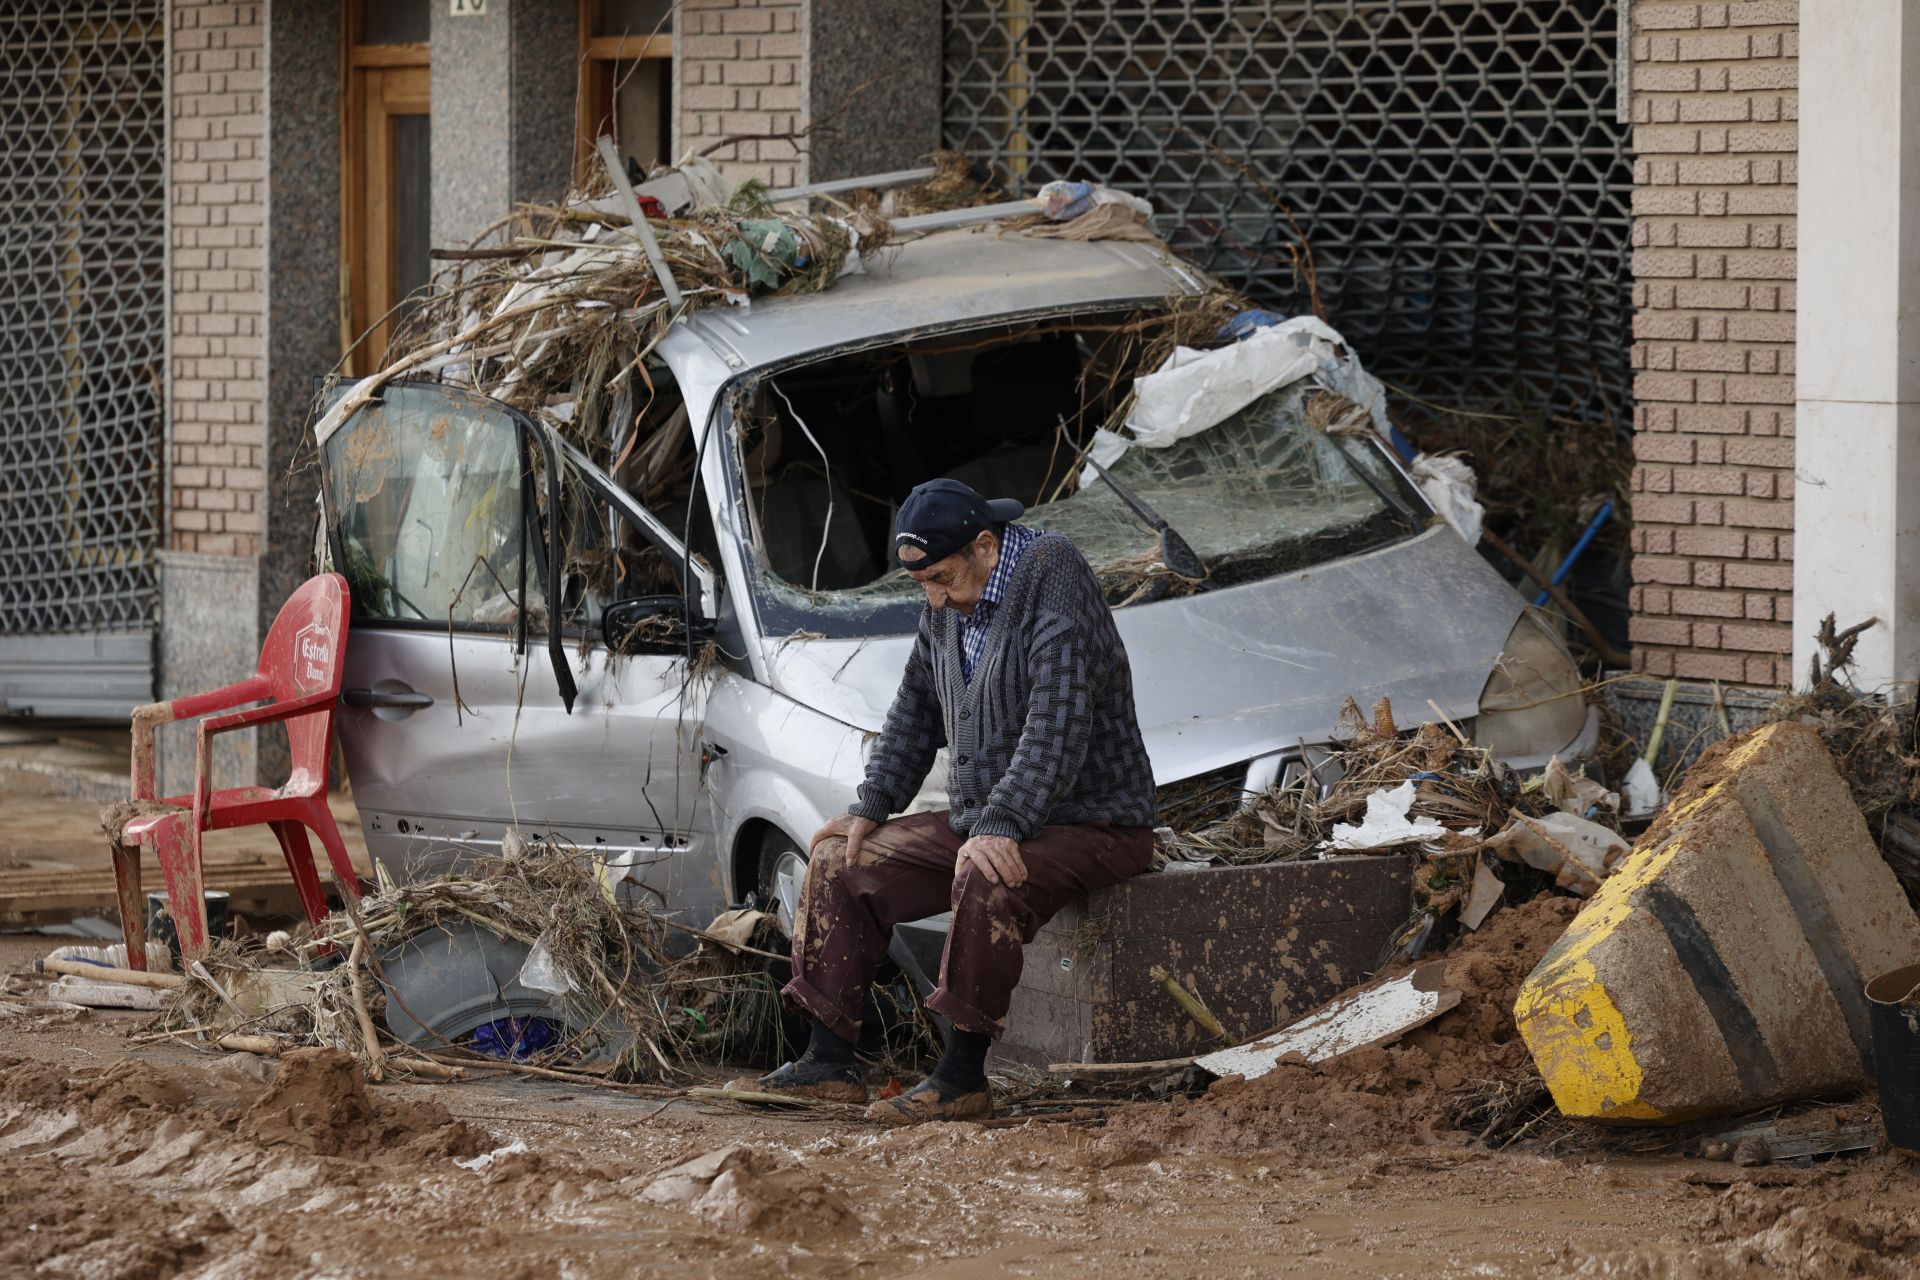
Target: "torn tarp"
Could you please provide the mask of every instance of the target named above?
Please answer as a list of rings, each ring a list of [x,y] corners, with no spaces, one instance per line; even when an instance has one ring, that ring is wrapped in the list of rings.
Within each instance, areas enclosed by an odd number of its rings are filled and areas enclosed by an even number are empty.
[[[1208,351],[1179,346],[1159,369],[1135,381],[1136,403],[1125,424],[1134,441],[1149,448],[1162,448],[1216,425],[1268,393],[1306,377],[1362,407],[1383,437],[1389,431],[1382,385],[1365,372],[1339,332],[1310,315],[1258,328],[1236,344]]]

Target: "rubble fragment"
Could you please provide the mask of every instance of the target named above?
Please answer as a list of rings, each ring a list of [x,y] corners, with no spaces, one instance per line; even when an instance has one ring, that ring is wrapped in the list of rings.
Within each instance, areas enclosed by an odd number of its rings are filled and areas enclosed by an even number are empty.
[[[1506,827],[1486,841],[1485,848],[1508,861],[1522,863],[1552,875],[1557,886],[1584,898],[1590,896],[1630,852],[1630,844],[1617,832],[1569,812],[1559,811],[1536,818],[1515,811]]]
[[[1336,998],[1275,1035],[1197,1058],[1196,1064],[1217,1075],[1256,1079],[1272,1070],[1280,1061],[1292,1057],[1309,1064],[1321,1063],[1359,1050],[1386,1044],[1455,1007],[1461,1001],[1462,991],[1445,983],[1445,962],[1429,962],[1407,973],[1367,985]]]
[[[1781,722],[1715,746],[1689,774],[1668,810],[1530,975],[1514,1006],[1519,1028],[1557,1105],[1566,1115],[1600,1120],[1671,1122],[1860,1086],[1872,1060],[1863,978],[1920,956],[1920,927],[1815,730]]]

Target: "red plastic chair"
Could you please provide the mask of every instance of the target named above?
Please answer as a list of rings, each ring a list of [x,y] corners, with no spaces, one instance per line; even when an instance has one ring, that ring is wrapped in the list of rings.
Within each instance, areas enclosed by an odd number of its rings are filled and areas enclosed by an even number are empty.
[[[202,877],[202,833],[264,823],[272,829],[285,857],[306,916],[317,925],[328,911],[306,834],[310,827],[324,845],[340,892],[358,903],[360,883],[327,804],[331,736],[349,623],[347,583],[339,574],[325,574],[309,580],[288,599],[270,628],[254,677],[223,688],[137,709],[133,714],[132,783],[135,801],[154,801],[154,735],[156,726],[270,698],[266,705],[202,720],[198,727],[195,792],[167,798],[126,822],[112,852],[129,966],[145,969],[145,911],[141,888],[141,847],[152,847],[160,863],[184,961],[204,957],[210,945]],[[292,773],[282,787],[244,786],[212,790],[211,746],[215,736],[238,728],[284,722],[291,746]]]

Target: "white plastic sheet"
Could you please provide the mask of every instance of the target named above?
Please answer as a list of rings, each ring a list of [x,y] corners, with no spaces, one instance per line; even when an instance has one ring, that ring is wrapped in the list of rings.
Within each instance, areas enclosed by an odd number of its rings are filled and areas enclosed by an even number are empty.
[[[1149,448],[1163,448],[1222,422],[1262,396],[1307,376],[1364,409],[1383,438],[1391,430],[1385,414],[1385,394],[1380,382],[1368,375],[1336,329],[1307,315],[1262,328],[1233,345],[1204,352],[1188,347],[1178,347],[1159,369],[1135,381],[1136,403],[1125,424],[1134,442]]]
[[[512,1155],[523,1153],[529,1150],[525,1140],[518,1140],[470,1159],[453,1161],[457,1168],[475,1171],[482,1171],[497,1161]]]
[[[1380,789],[1368,796],[1365,814],[1360,825],[1335,824],[1329,845],[1336,850],[1370,849],[1439,838],[1446,833],[1446,829],[1437,823],[1409,819],[1408,815],[1415,798],[1415,783],[1410,779],[1391,789]]]

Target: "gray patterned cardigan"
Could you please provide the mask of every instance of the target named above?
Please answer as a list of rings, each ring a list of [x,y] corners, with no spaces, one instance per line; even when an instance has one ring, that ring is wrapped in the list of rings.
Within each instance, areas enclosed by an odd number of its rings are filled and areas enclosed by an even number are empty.
[[[950,824],[957,833],[1031,839],[1043,826],[1105,821],[1118,825],[1151,826],[1155,816],[1154,781],[1137,721],[1129,663],[1108,604],[1086,559],[1065,536],[1046,532],[1025,548],[990,625],[985,651],[970,683],[962,677],[959,615],[955,610],[925,608],[902,684],[871,754],[852,814],[880,822],[907,807],[923,783],[940,746],[950,746]]]

